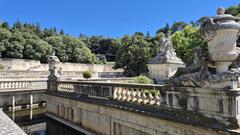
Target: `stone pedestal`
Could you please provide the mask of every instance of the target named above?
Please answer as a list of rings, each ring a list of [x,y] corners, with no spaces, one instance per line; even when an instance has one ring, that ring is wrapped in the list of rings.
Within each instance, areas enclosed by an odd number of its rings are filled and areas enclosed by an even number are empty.
[[[148,64],[149,73],[149,77],[153,79],[159,80],[163,80],[168,78],[174,75],[179,67],[185,67],[185,64],[183,63],[157,63],[155,64]]]

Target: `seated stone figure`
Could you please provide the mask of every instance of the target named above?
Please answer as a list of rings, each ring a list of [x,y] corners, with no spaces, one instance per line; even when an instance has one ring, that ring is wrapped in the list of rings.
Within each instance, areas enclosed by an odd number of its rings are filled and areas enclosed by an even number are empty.
[[[178,68],[177,72],[175,73],[174,77],[177,77],[184,74],[188,74],[196,72],[201,72],[203,76],[204,74],[204,73],[208,72],[208,66],[210,66],[211,65],[207,59],[207,57],[203,55],[203,51],[200,47],[196,47],[193,49],[194,55],[194,59],[192,64],[186,67],[182,67]]]

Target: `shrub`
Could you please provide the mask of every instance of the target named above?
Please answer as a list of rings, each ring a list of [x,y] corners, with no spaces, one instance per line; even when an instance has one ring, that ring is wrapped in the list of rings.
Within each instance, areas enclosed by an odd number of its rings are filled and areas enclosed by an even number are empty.
[[[92,77],[92,73],[89,71],[84,71],[83,73],[83,77],[87,79],[91,78]]]
[[[139,76],[134,78],[134,80],[129,83],[134,83],[147,84],[153,84],[153,81],[147,77],[142,75]]]

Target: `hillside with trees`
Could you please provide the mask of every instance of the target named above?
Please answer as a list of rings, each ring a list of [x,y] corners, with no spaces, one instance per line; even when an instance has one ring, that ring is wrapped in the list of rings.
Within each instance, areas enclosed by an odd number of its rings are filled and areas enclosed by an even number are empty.
[[[17,21],[11,26],[6,22],[0,22],[0,56],[3,58],[14,58],[40,60],[42,62],[46,62],[48,56],[55,52],[56,56],[58,56],[62,62],[85,63],[91,63],[104,64],[107,62],[115,62],[114,68],[123,68],[126,76],[135,76],[147,73],[147,62],[159,52],[161,46],[160,41],[167,31],[171,31],[171,35],[174,47],[178,56],[186,63],[191,63],[193,54],[192,52],[192,48],[199,46],[206,50],[207,46],[205,41],[201,37],[199,32],[200,20],[196,21],[197,22],[192,21],[188,23],[180,21],[178,22],[174,22],[172,26],[168,24],[164,27],[156,30],[156,35],[151,37],[149,33],[136,32],[134,35],[126,35],[121,38],[112,38],[100,36],[87,36],[81,33],[79,37],[73,37],[67,34],[62,30],[59,31],[55,28],[41,28],[39,23],[33,24]],[[226,9],[226,13],[236,16],[240,16],[240,4],[235,6],[232,6]],[[240,47],[240,39],[239,37],[237,44]]]

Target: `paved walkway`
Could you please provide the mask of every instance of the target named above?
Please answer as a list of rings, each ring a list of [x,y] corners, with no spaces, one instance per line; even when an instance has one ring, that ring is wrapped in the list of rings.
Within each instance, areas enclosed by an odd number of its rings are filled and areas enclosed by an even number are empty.
[[[0,135],[26,135],[26,133],[16,124],[1,110],[0,111]]]

